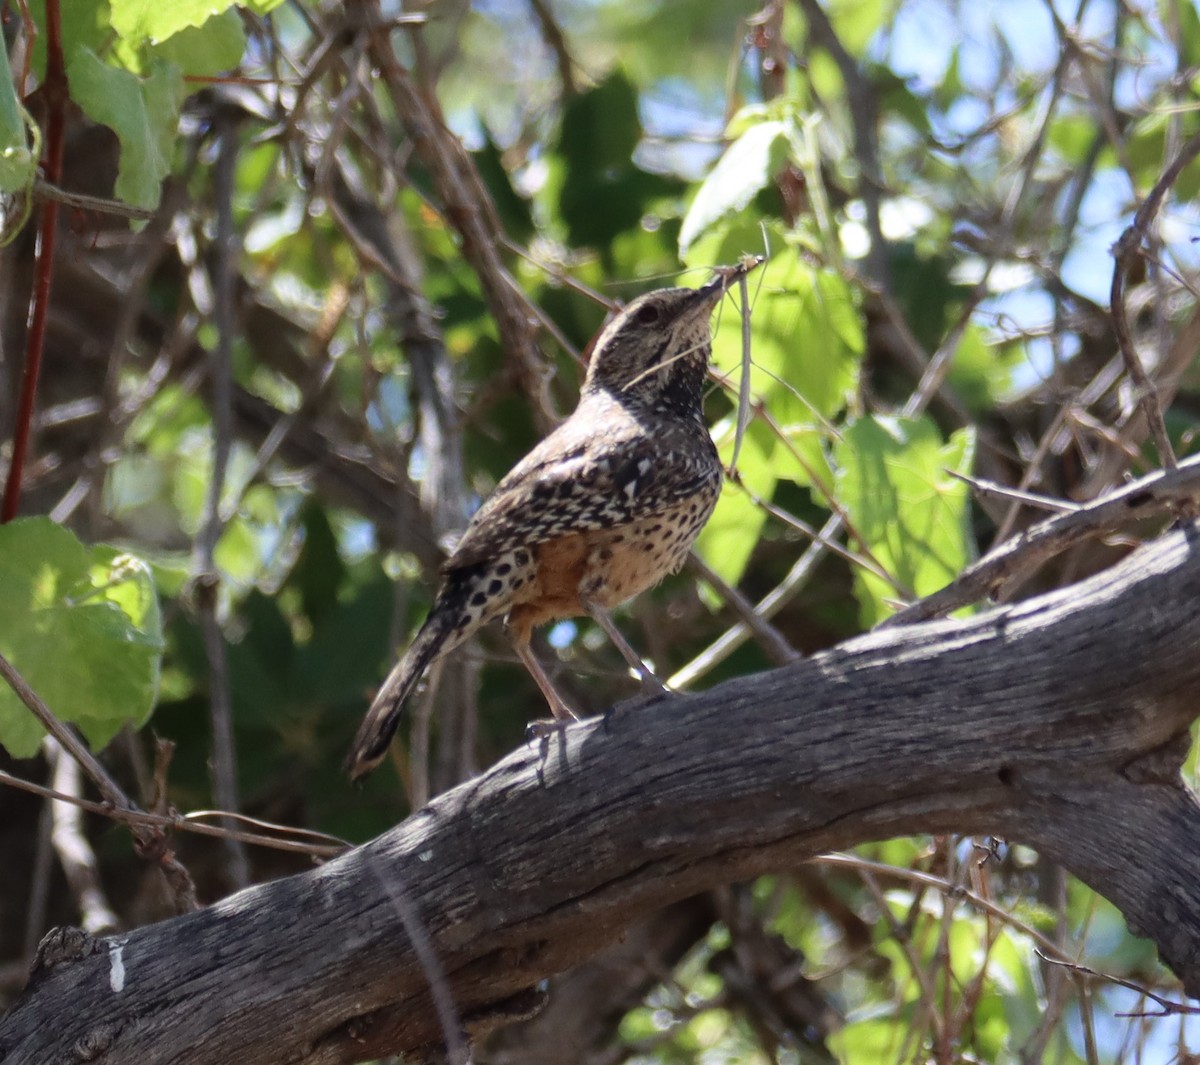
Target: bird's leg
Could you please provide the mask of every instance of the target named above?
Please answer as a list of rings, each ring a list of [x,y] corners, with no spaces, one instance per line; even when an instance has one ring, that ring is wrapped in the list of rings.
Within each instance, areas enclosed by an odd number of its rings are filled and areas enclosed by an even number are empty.
[[[594,602],[584,600],[582,604],[585,610],[607,635],[640,681],[642,687],[647,694],[658,696],[669,694],[669,690],[640,657],[636,651],[619,630],[608,611]]]
[[[515,651],[546,699],[553,718],[548,720],[538,720],[531,722],[526,731],[527,739],[541,738],[561,729],[579,717],[557,690],[546,671],[534,654],[530,645],[531,626],[526,619],[514,611],[507,623],[508,633]]]
[[[535,681],[545,698],[555,720],[563,722],[579,720],[578,716],[565,701],[534,654],[528,642],[514,639],[513,644],[519,657]]]

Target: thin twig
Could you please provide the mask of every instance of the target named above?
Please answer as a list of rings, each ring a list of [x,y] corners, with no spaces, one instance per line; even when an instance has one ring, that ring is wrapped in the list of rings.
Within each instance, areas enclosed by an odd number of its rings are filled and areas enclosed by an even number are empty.
[[[783,665],[799,660],[802,656],[758,608],[739,591],[721,578],[694,550],[688,557],[689,568],[708,584],[735,612],[753,634],[770,660],[777,665]]]
[[[119,808],[108,802],[96,802],[68,794],[0,771],[0,783],[47,799],[72,804],[85,811],[103,816],[121,824],[166,831],[179,830],[224,840],[231,832],[244,842],[270,849],[302,854],[319,859],[333,858],[351,848],[350,844],[339,840],[330,844],[302,843],[214,825],[191,819],[216,815],[227,821],[234,818],[269,827],[284,834],[299,833],[335,840],[336,837],[231,814],[224,811],[201,811],[195,814],[155,813],[137,809]]]
[[[1153,1001],[1162,1007],[1162,1013],[1118,1013],[1117,1016],[1130,1017],[1184,1015],[1200,1015],[1200,1006],[1192,1005],[1165,998],[1151,991],[1143,985],[1109,974],[1102,973],[1071,960],[1047,955],[1041,949],[1035,948],[1035,951],[1041,959],[1049,964],[1063,967],[1076,974],[1115,984],[1137,992]]]
[[[894,866],[848,854],[832,853],[819,856],[810,860],[812,864],[843,868],[858,872],[864,871],[934,889],[944,894],[952,894],[966,901],[979,910],[992,916],[1030,938],[1041,951],[1067,962],[1071,961],[1051,939],[998,904],[966,887],[953,883],[947,879],[917,870]]]
[[[419,911],[401,882],[393,878],[384,876],[367,851],[367,866],[375,876],[380,886],[389,896],[429,984],[430,993],[445,1041],[446,1057],[450,1065],[469,1065],[470,1057],[461,1022],[447,978],[445,968],[421,919]]]
[[[869,548],[864,539],[859,539],[861,551],[845,547],[835,541],[827,543],[827,549],[852,564],[862,568],[890,586],[896,593],[907,601],[914,599],[914,592],[886,570],[869,552]],[[819,534],[809,523],[756,493],[740,479],[730,479],[742,489],[756,506],[786,525],[799,531],[815,541]],[[843,527],[850,525],[844,514],[838,514],[840,506],[834,505],[835,515],[841,518]]]
[[[574,73],[574,63],[563,31],[556,18],[548,0],[528,0],[541,30],[543,40],[555,58],[564,98],[568,98],[576,93]]]
[[[943,471],[948,475],[969,485],[975,493],[982,497],[1015,501],[1040,509],[1058,513],[1071,512],[1081,509],[1081,504],[1052,498],[965,474],[948,468]]]
[[[61,721],[53,713],[6,658],[0,653],[0,675],[51,736],[81,765],[106,801],[118,809],[135,809],[134,804],[124,794],[120,787],[78,737]]]
[[[736,470],[744,435],[751,419],[750,400],[751,374],[752,361],[751,354],[751,313],[746,272],[742,271],[738,276],[739,290],[741,301],[740,313],[742,349],[741,380],[738,392],[737,421],[733,449],[729,465],[731,470]]]
[[[918,998],[921,1006],[920,1017],[928,1020],[932,1028],[935,1041],[940,1041],[944,1033],[944,1020],[936,1008],[936,986],[927,973],[917,947],[912,941],[912,937],[896,917],[876,879],[875,872],[864,863],[855,870],[875,902],[875,908],[891,931],[892,939],[908,959],[908,969],[918,986]],[[949,897],[952,893],[947,891],[944,896]],[[914,1023],[912,1028],[917,1029],[919,1024]]]
[[[866,271],[882,288],[889,289],[888,246],[881,229],[881,201],[885,188],[878,150],[879,124],[879,93],[877,87],[864,75],[857,62],[841,41],[827,13],[818,0],[797,0],[805,17],[812,40],[827,52],[837,66],[845,86],[846,102],[851,115],[854,133],[854,149],[860,172],[858,188],[866,210],[866,223],[870,244],[867,254]]]
[[[233,438],[232,360],[235,325],[235,282],[240,245],[233,222],[234,173],[238,155],[237,121],[225,113],[218,120],[217,158],[213,178],[216,213],[216,274],[213,285],[217,341],[209,361],[212,423],[212,463],[203,516],[195,547],[195,596],[208,664],[209,713],[212,733],[212,767],[214,794],[218,805],[235,813],[239,807],[236,748],[232,718],[232,696],[225,642],[218,615],[220,578],[214,552],[223,528],[221,504]],[[229,881],[238,889],[251,882],[249,863],[242,842],[229,835],[226,840]]]
[[[538,349],[527,299],[499,256],[502,236],[493,203],[460,139],[448,128],[431,87],[420,85],[401,63],[393,47],[390,32],[373,25],[370,38],[372,60],[381,73],[396,113],[411,138],[415,152],[429,170],[443,200],[445,217],[462,238],[462,254],[475,271],[498,328],[501,344],[532,404],[534,417],[542,431],[549,431],[558,421],[550,395],[548,369]],[[373,16],[379,21],[378,5],[372,4]]]
[[[135,220],[150,220],[156,216],[157,211],[138,207],[119,201],[67,191],[43,179],[35,179],[33,186],[34,198],[59,204],[83,211],[114,215]]]
[[[53,849],[51,841],[53,826],[50,804],[46,803],[42,807],[37,826],[37,844],[31,864],[29,894],[25,917],[25,933],[21,956],[28,964],[35,956],[38,944],[44,936],[46,929],[51,877],[53,865]]]
[[[843,527],[841,518],[834,514],[828,520],[779,585],[753,607],[754,614],[765,620],[769,619],[790,603],[805,586]],[[744,620],[734,625],[712,644],[668,679],[667,684],[674,689],[684,690],[725,660],[754,634],[754,630]]]
[[[1110,294],[1110,304],[1115,335],[1138,401],[1163,464],[1169,469],[1174,469],[1178,463],[1171,444],[1156,391],[1139,357],[1128,322],[1125,304],[1125,289],[1127,276],[1149,236],[1149,230],[1168,192],[1184,169],[1200,154],[1200,134],[1196,134],[1183,148],[1159,178],[1152,190],[1135,214],[1133,221],[1114,245],[1113,252],[1115,263]]]

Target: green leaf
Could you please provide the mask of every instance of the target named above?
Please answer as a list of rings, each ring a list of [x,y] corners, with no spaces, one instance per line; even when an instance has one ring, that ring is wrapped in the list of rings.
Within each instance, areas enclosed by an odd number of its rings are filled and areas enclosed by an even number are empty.
[[[878,1016],[849,1023],[827,1037],[827,1045],[838,1061],[852,1063],[896,1061],[909,1034],[912,1022],[912,1006],[898,1012],[897,1016]]]
[[[396,649],[391,642],[389,623],[395,603],[395,591],[390,581],[378,580],[363,588],[347,601],[334,604],[315,624],[310,642],[299,650],[291,679],[297,698],[310,702],[357,705],[360,710],[366,701],[366,693],[378,685],[393,661]]]
[[[130,45],[138,47],[145,43],[158,44],[188,28],[204,27],[213,16],[236,15],[234,0],[110,0],[112,29]],[[240,5],[264,15],[280,4],[283,0],[250,0]]]
[[[938,107],[944,110],[949,109],[959,98],[963,92],[963,87],[960,64],[961,60],[961,47],[956,44],[951,50],[946,69],[938,85],[934,87],[932,95]]]
[[[999,339],[980,326],[970,324],[965,331],[955,352],[948,376],[948,383],[974,413],[985,415],[1011,388],[1014,370],[1025,360],[1021,344]]]
[[[245,51],[246,42],[241,20],[236,10],[231,8],[210,18],[202,25],[185,27],[153,47],[149,52],[154,58],[177,66],[185,76],[212,77],[237,67]]]
[[[77,47],[84,46],[96,51],[103,50],[112,36],[108,0],[71,0],[65,3],[60,0],[61,38],[64,57],[70,57]],[[33,55],[32,70],[39,82],[44,78],[46,65],[46,45],[47,35],[45,15],[45,0],[32,0],[29,7],[37,31],[33,43]]]
[[[787,123],[780,121],[765,121],[750,127],[730,145],[701,186],[691,204],[684,219],[679,238],[680,257],[684,256],[695,239],[720,219],[744,209],[759,191],[770,183],[786,161],[789,143]]]
[[[643,170],[633,163],[633,154],[642,136],[636,88],[619,69],[593,89],[572,98],[564,109],[557,151],[566,163],[558,198],[558,211],[567,228],[567,239],[573,246],[592,246],[606,250],[616,235],[639,224],[652,199],[674,194],[680,186],[673,180]]]
[[[945,443],[932,420],[866,416],[848,425],[834,450],[837,489],[861,545],[899,584],[901,589],[860,567],[854,571],[863,624],[869,627],[888,615],[901,595],[925,596],[944,586],[964,568],[972,554],[967,522],[968,486],[947,471],[969,472],[974,450],[974,432],[968,428],[957,432]]]
[[[504,165],[500,150],[489,135],[485,135],[483,147],[472,153],[477,169],[491,196],[504,231],[518,242],[527,243],[536,231],[530,204],[516,190]]]
[[[1023,936],[1019,936],[1010,929],[1004,929],[994,940],[990,955],[992,978],[1004,995],[1005,1012],[1011,1034],[1010,1043],[1020,1044],[1033,1033],[1042,1017],[1042,1003],[1032,975],[1036,968],[1036,961],[1031,941]]]
[[[728,583],[736,585],[741,578],[766,521],[766,512],[756,505],[743,488],[726,482],[712,517],[705,526],[697,542],[697,550],[711,567]],[[743,483],[758,497],[769,500],[773,495],[777,479],[772,459],[776,441],[766,424],[756,423],[750,425],[744,437],[738,463],[738,472]],[[732,454],[735,432],[732,418],[716,434],[722,463],[728,465]]]
[[[178,68],[166,63],[156,63],[146,78],[140,79],[131,73],[105,64],[90,49],[80,46],[71,54],[67,70],[72,97],[90,118],[110,127],[116,133],[121,145],[119,168],[115,191],[119,198],[136,206],[152,209],[159,203],[162,181],[169,172],[180,110],[185,94],[184,84]]]
[[[126,722],[143,725],[155,704],[163,644],[158,602],[148,566],[140,560],[107,547],[86,548],[70,532],[42,517],[14,521],[0,528],[0,649],[57,716],[78,725],[94,748],[103,747]],[[0,686],[0,743],[15,757],[32,757],[45,732],[8,686]]]
[[[890,270],[895,279],[894,294],[904,308],[906,321],[920,343],[931,351],[937,348],[951,323],[958,315],[963,301],[968,297],[970,287],[951,281],[955,260],[948,255],[937,253],[925,254],[913,241],[894,241],[890,246]]]
[[[851,288],[838,274],[813,266],[791,247],[774,257],[748,280],[752,304],[751,316],[752,396],[764,403],[779,425],[810,425],[833,416],[844,408],[847,396],[855,389],[865,343],[862,324]],[[737,383],[741,376],[742,340],[740,316],[727,306],[714,333],[713,364]]]
[[[339,590],[346,575],[346,567],[339,554],[337,540],[325,510],[313,501],[307,501],[300,514],[304,535],[303,545],[287,582],[298,587],[305,616],[314,624],[324,618],[337,606]]]
[[[1065,161],[1074,165],[1081,165],[1096,138],[1103,135],[1097,128],[1090,115],[1079,113],[1066,113],[1055,118],[1048,128],[1048,142]]]

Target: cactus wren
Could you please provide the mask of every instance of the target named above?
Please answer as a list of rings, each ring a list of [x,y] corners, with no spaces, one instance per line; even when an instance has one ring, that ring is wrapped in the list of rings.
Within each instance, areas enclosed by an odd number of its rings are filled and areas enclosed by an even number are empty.
[[[700,289],[666,288],[645,294],[625,307],[596,337],[576,411],[505,476],[476,513],[443,570],[442,584],[427,620],[376,696],[356,736],[345,768],[357,780],[380,763],[399,722],[403,704],[430,663],[467,640],[481,626],[503,615],[515,650],[544,695],[557,722],[575,718],[528,646],[532,629],[539,624],[589,614],[602,626],[634,670],[653,678],[605,612],[678,570],[718,500],[723,470],[702,417],[702,392],[711,353],[710,314],[732,282],[753,266],[719,270],[717,278]]]

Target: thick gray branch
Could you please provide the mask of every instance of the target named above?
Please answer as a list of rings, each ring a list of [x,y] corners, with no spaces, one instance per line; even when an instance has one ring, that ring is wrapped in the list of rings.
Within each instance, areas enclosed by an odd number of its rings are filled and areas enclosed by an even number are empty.
[[[467,1028],[497,1023],[534,1000],[527,988],[592,954],[642,915],[703,888],[791,866],[827,849],[916,832],[991,833],[1030,843],[1063,863],[1121,908],[1133,929],[1151,938],[1192,995],[1200,994],[1200,809],[1177,776],[1190,722],[1200,711],[1200,554],[1191,531],[1173,533],[1084,584],[973,618],[879,631],[809,660],[650,707],[617,709],[608,720],[581,722],[539,750],[519,749],[483,776],[444,795],[390,832],[317,870],[242,892],[202,911],[110,939],[57,939],[45,945],[30,986],[0,1026],[0,1061],[71,1062],[84,1050],[103,1063],[351,1062],[441,1041],[426,979],[399,916],[398,891],[420,917]]]

